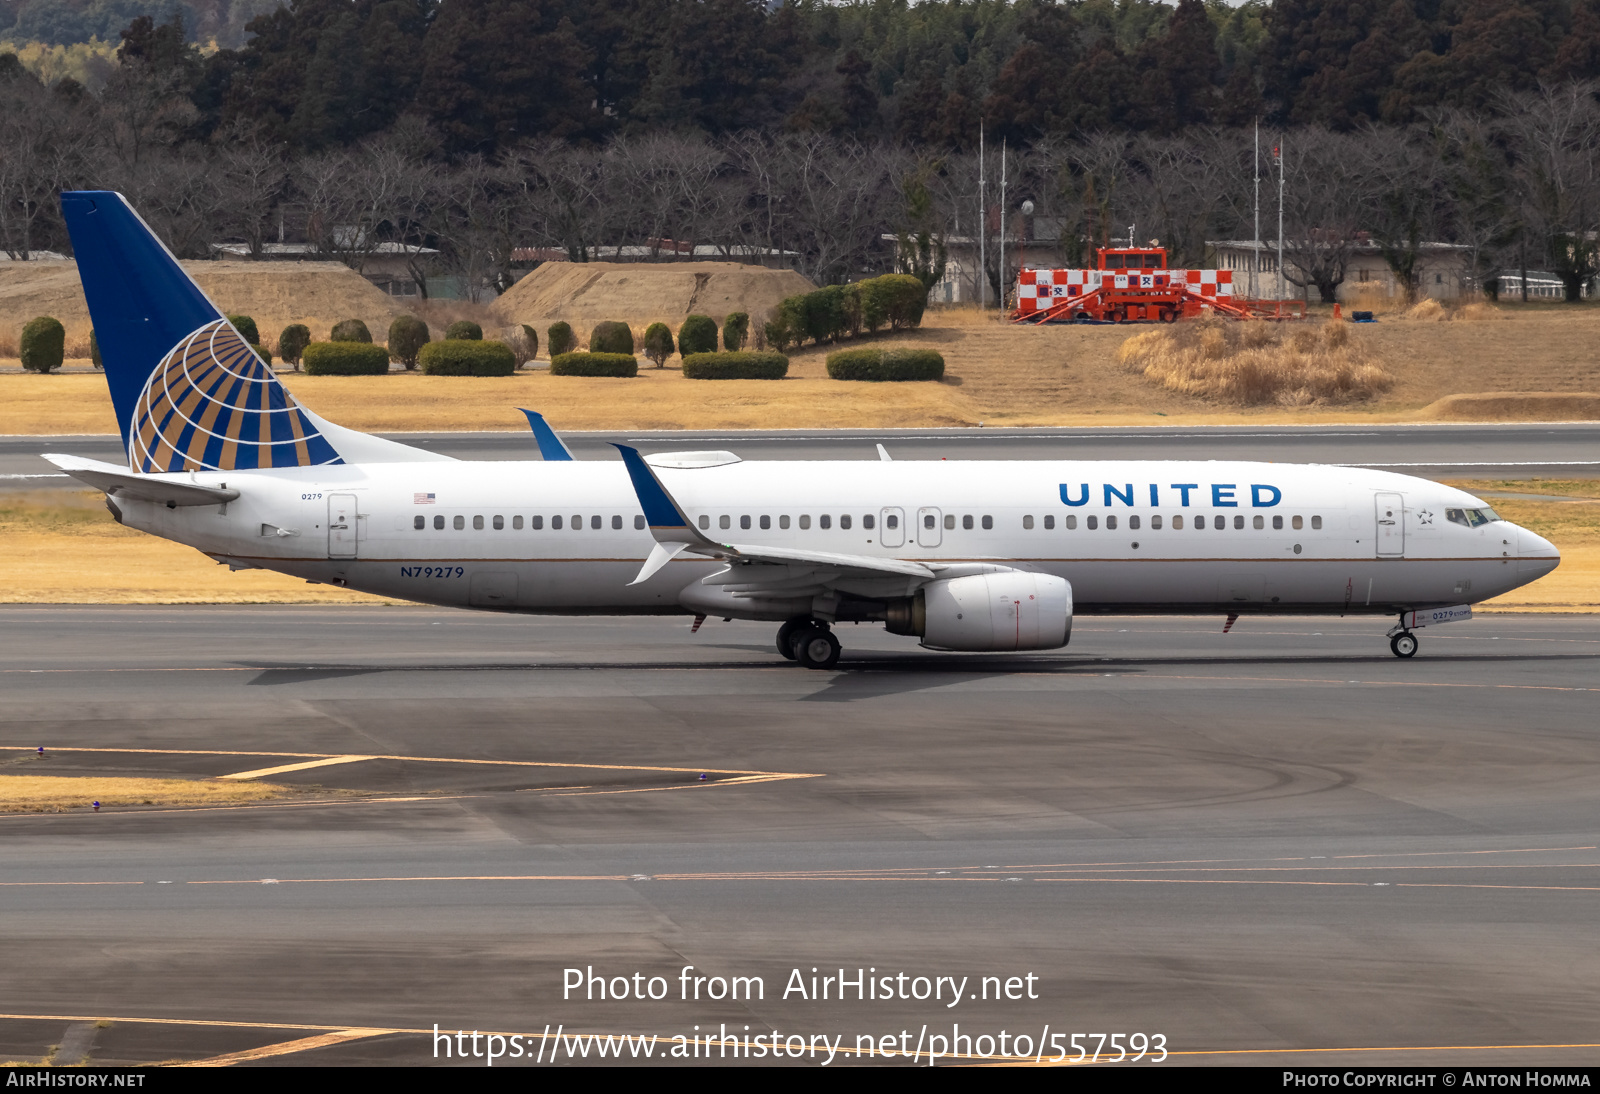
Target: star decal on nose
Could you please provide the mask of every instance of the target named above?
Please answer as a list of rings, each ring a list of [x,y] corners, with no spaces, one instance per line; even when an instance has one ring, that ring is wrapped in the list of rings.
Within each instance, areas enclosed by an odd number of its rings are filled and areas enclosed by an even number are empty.
[[[1420,525],[1429,525],[1433,522],[1434,516],[1431,510],[1420,510],[1417,514]]]

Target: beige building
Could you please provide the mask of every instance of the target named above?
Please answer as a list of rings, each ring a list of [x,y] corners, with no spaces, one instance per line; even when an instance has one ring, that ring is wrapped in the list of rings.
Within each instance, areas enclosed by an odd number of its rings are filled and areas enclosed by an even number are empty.
[[[1207,240],[1217,268],[1233,270],[1234,294],[1270,300],[1280,298],[1276,240]],[[1473,291],[1466,246],[1431,242],[1422,244],[1418,272],[1418,298],[1453,300]],[[1375,242],[1363,241],[1353,247],[1346,265],[1345,279],[1336,291],[1339,301],[1354,302],[1404,295]],[[1284,278],[1282,295],[1284,299],[1304,299],[1308,292]],[[1289,274],[1298,274],[1292,255],[1286,248],[1285,261]],[[1257,287],[1252,295],[1249,281],[1253,271]],[[1314,285],[1308,291],[1312,299],[1317,299]]]

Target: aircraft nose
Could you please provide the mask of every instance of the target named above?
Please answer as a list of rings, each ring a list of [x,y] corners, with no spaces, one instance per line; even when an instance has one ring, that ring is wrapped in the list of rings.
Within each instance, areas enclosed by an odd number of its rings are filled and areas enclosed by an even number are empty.
[[[1546,573],[1556,568],[1560,561],[1560,554],[1555,545],[1543,537],[1520,526],[1515,526],[1518,555],[1518,572]]]

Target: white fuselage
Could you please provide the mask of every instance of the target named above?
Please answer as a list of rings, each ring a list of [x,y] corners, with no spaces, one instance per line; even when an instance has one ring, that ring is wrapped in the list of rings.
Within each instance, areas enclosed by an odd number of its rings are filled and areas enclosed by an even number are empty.
[[[1470,527],[1446,518],[1446,511],[1483,507],[1472,495],[1430,481],[1364,469],[1237,462],[817,462],[739,462],[690,469],[656,465],[660,478],[704,535],[719,542],[915,560],[941,567],[988,563],[1060,576],[1070,582],[1077,611],[1186,612],[1204,611],[1385,612],[1469,603],[1501,594],[1553,570],[1560,558],[1549,541],[1500,519]],[[642,584],[629,586],[654,543],[621,462],[388,463],[170,476],[177,480],[238,489],[242,496],[224,505],[166,506],[116,500],[124,523],[191,546],[236,566],[265,568],[407,601],[540,613],[707,613],[781,619],[787,607],[744,603],[700,582],[726,567],[720,560],[680,556]]]

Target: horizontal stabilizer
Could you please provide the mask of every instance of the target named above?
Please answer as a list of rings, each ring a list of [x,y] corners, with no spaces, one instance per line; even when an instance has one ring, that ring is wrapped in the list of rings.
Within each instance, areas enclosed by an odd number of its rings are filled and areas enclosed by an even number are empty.
[[[170,506],[222,505],[239,497],[241,491],[220,485],[213,486],[179,480],[174,477],[136,474],[118,466],[86,458],[63,454],[43,454],[44,458],[71,476],[113,497],[150,502]]]

